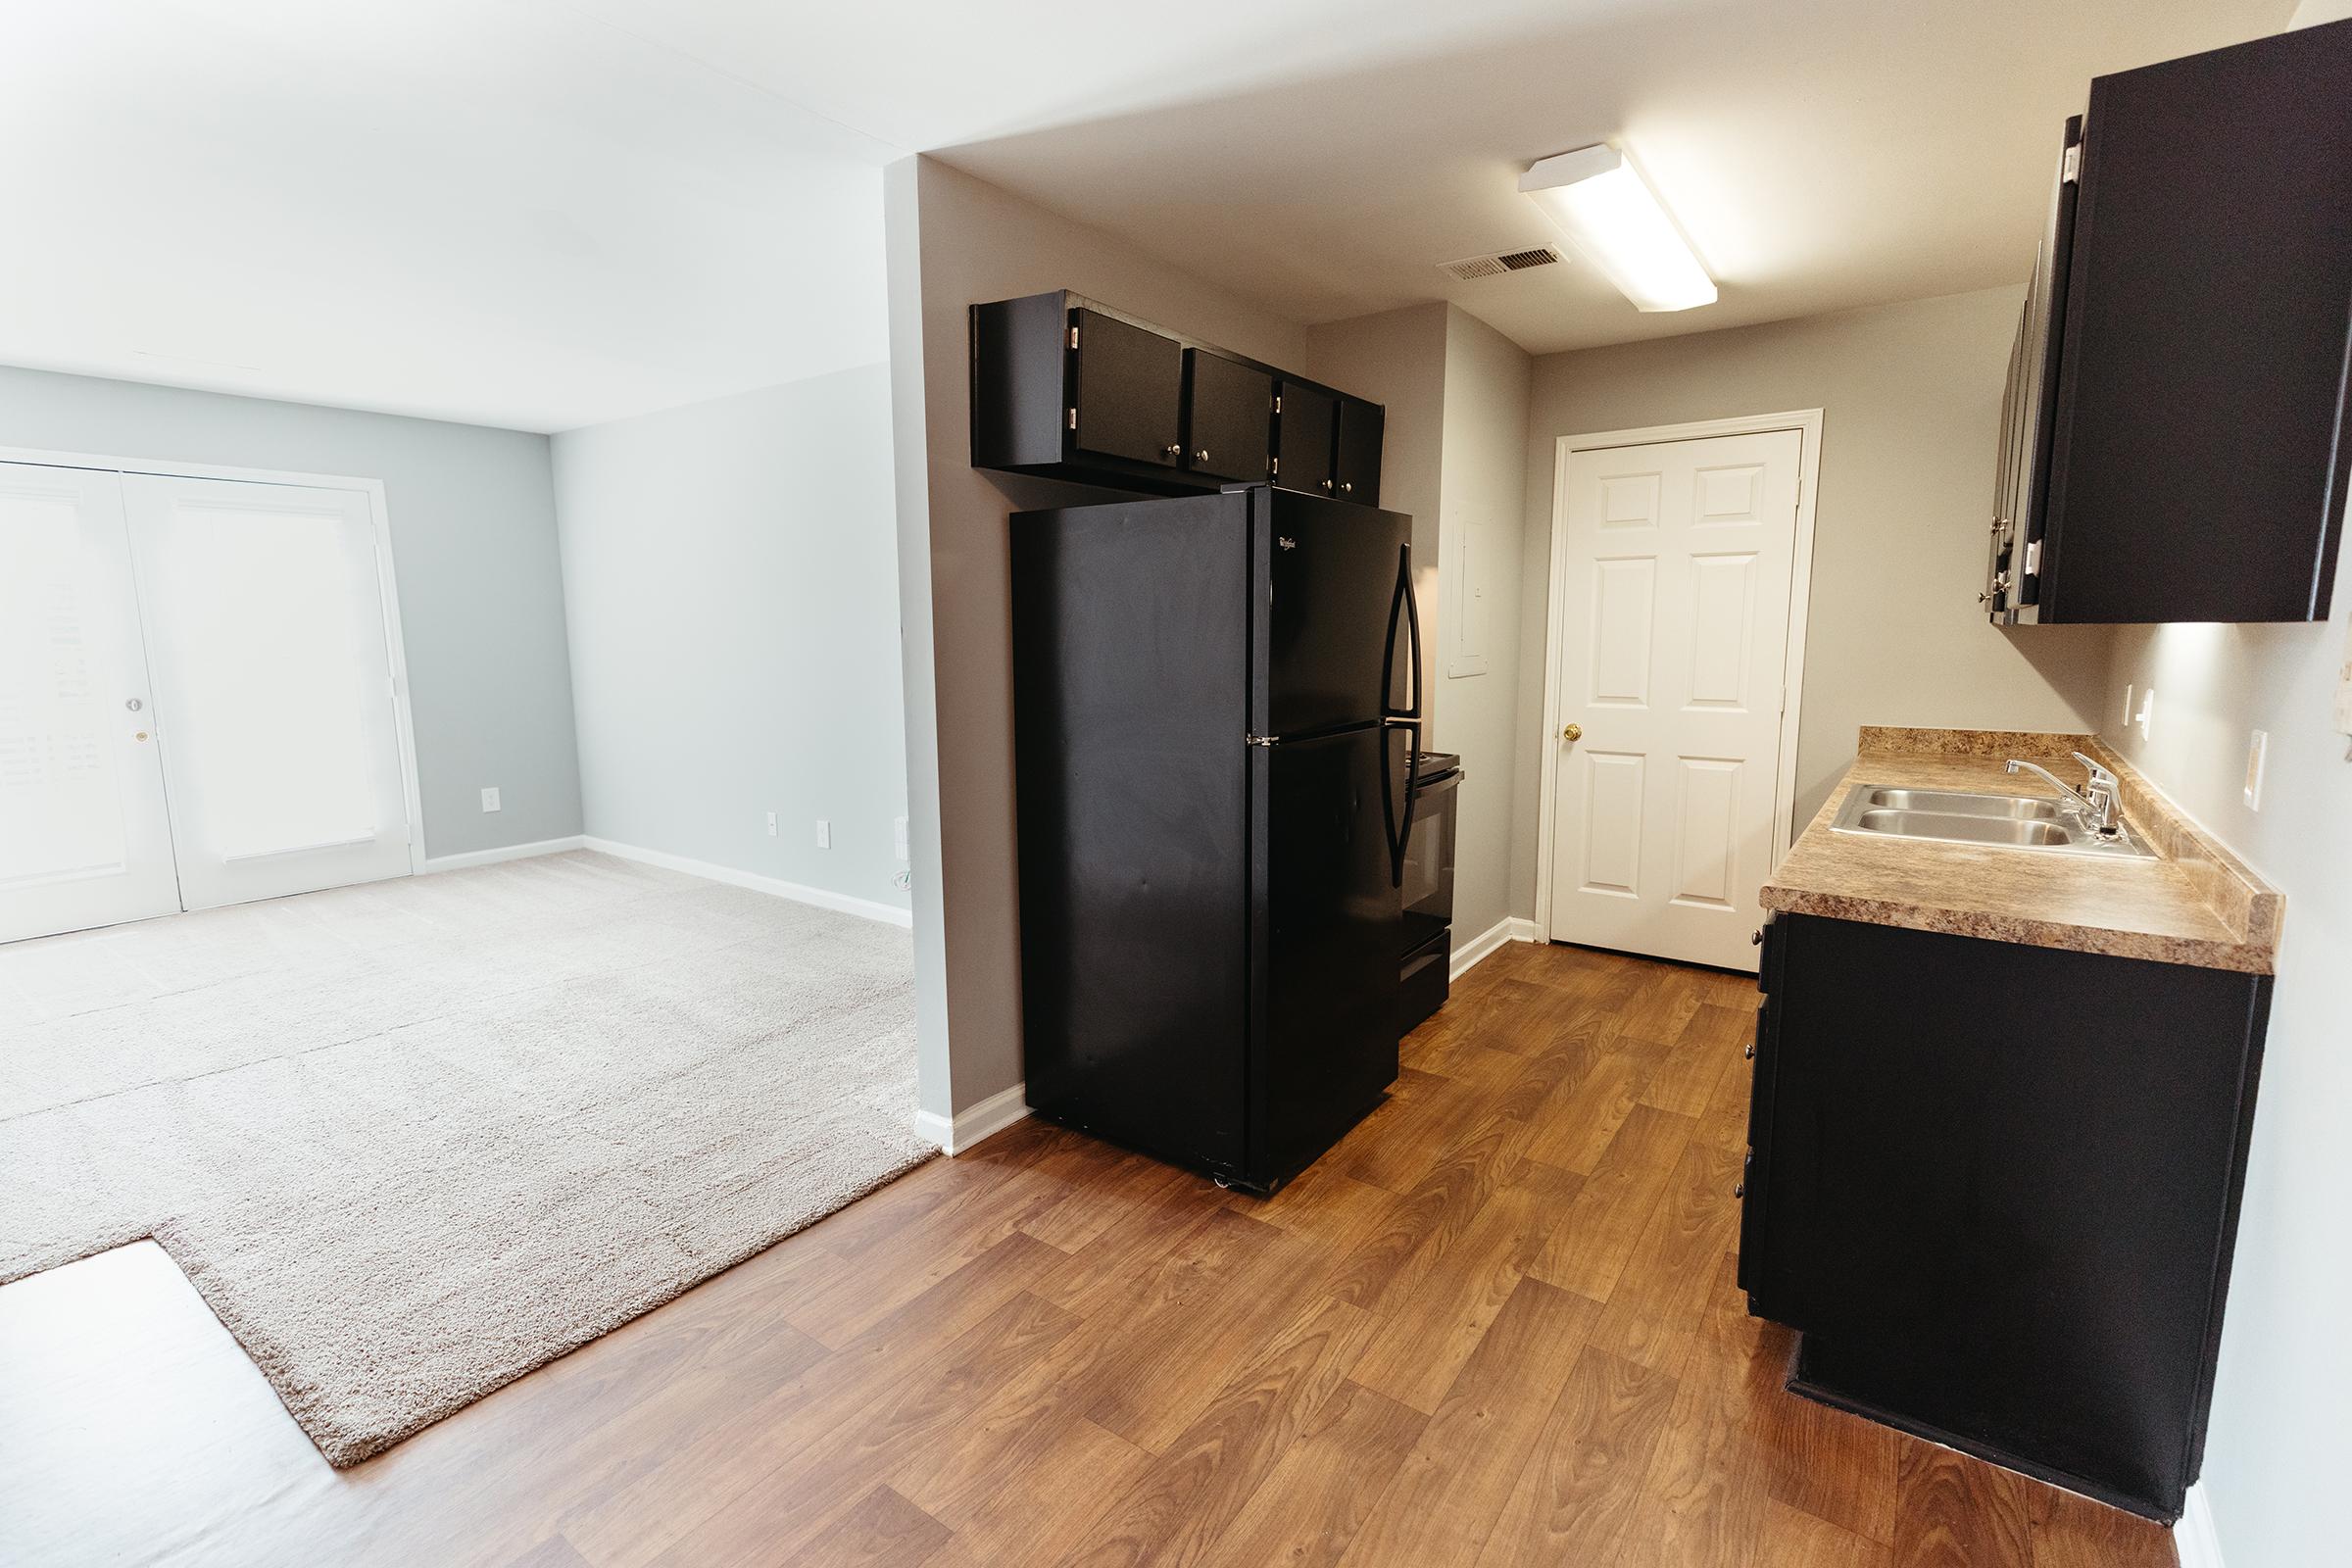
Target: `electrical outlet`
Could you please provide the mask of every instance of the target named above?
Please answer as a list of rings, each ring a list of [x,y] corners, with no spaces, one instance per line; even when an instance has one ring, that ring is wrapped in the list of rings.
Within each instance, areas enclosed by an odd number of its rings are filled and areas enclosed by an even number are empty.
[[[910,859],[909,850],[908,818],[904,815],[894,818],[894,843],[896,859],[903,863]]]
[[[481,804],[481,810],[486,813],[494,813],[502,810],[501,792],[498,787],[485,787],[480,790]]]
[[[817,849],[830,849],[830,819],[817,819],[815,826],[815,841]]]
[[[2267,732],[2257,729],[2252,731],[2247,754],[2243,786],[2243,800],[2249,808],[2259,810],[2267,761]]]
[[[2128,727],[2133,722],[2134,714],[2133,700],[2136,688],[2134,683],[2127,683],[2124,694],[2122,708],[2121,722]]]
[[[2156,692],[2151,688],[2144,692],[2141,698],[2140,708],[2135,721],[2140,731],[2141,738],[2144,743],[2150,739],[2152,734],[2153,713],[2156,700]]]
[[[772,837],[779,836],[779,830],[778,813],[772,810],[765,813],[765,826],[767,835]]]

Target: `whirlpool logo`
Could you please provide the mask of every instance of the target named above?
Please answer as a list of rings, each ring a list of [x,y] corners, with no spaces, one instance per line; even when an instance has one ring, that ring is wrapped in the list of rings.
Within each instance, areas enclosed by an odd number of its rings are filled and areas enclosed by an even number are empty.
[[[1278,535],[1276,541],[1279,548],[1285,551],[1291,551],[1297,549],[1297,542],[1294,538]]]

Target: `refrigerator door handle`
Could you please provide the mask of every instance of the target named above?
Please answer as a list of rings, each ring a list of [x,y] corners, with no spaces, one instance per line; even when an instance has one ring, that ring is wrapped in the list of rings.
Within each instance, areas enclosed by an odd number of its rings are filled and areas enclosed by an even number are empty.
[[[1392,600],[1382,666],[1384,687],[1382,710],[1385,717],[1417,720],[1421,717],[1422,696],[1422,650],[1416,599],[1411,586],[1409,542],[1399,546],[1399,568]],[[1393,680],[1398,613],[1402,610],[1409,643],[1410,699],[1408,705],[1400,709],[1388,706],[1389,683]]]
[[[1418,617],[1417,597],[1412,588],[1410,564],[1410,542],[1401,547],[1401,577],[1409,637],[1411,671],[1411,702],[1409,715],[1417,721],[1422,715],[1423,684],[1423,662],[1421,630]],[[1415,746],[1417,755],[1419,744],[1419,735],[1416,727]],[[1407,818],[1409,824],[1411,806],[1408,798]]]

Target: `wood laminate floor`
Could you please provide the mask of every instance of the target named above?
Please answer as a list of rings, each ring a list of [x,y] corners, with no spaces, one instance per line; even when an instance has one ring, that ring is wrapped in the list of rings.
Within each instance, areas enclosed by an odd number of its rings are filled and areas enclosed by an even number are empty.
[[[1511,946],[1464,978],[1447,1009],[1410,1037],[1394,1096],[1331,1154],[1268,1202],[1035,1122],[911,1175],[350,1472],[328,1469],[163,1252],[143,1244],[0,1288],[0,1561],[635,1568],[647,1564],[1143,1565],[1818,1565],[1822,1568],[2171,1568],[2170,1536],[2154,1526],[1785,1393],[1788,1335],[1747,1317],[1732,1274],[1753,990],[1743,979],[1568,949]]]

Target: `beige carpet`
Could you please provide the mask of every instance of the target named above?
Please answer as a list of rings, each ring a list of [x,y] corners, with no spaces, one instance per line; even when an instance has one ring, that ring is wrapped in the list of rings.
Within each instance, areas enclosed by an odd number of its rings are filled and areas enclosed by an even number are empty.
[[[915,1133],[910,941],[893,927],[582,851],[0,947],[0,1283],[151,1234],[174,1256],[330,1462],[354,1463],[837,1208],[931,1153]]]

